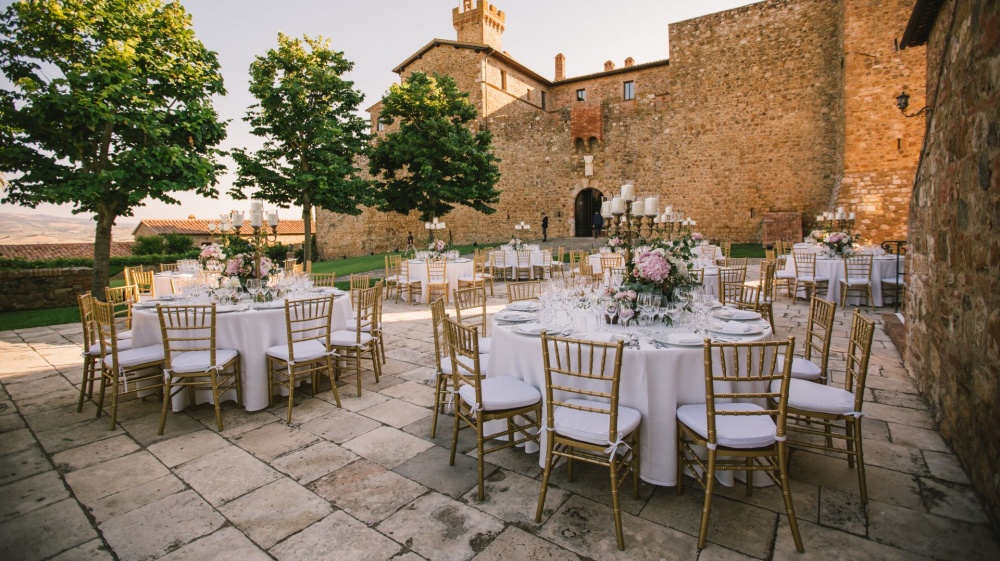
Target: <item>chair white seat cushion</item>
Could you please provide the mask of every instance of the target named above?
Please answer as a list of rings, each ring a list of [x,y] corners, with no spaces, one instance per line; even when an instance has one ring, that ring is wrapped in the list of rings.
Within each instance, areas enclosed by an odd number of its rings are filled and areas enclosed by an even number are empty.
[[[486,277],[480,274],[478,274],[471,276],[463,276],[459,278],[459,282],[479,282],[483,281]]]
[[[491,337],[479,337],[479,350],[480,354],[488,354],[490,350],[491,344]]]
[[[610,417],[609,413],[600,413],[580,410],[559,406],[553,412],[553,425],[556,433],[566,437],[594,444],[608,444]],[[637,410],[619,404],[618,410],[617,427],[618,433],[624,437],[631,433],[639,426],[641,415]],[[610,411],[610,403],[581,399],[568,399],[565,403]]]
[[[865,277],[848,277],[850,278],[840,280],[842,284],[846,284],[852,286],[866,286],[870,284],[870,279]]]
[[[776,278],[788,279],[792,279],[797,277],[793,271],[780,270],[775,273]]]
[[[793,378],[805,380],[816,380],[820,378],[822,372],[820,367],[810,360],[800,357],[793,357],[791,369],[791,374]],[[783,364],[785,359],[784,354],[778,354],[776,359],[778,364]]]
[[[449,357],[445,357],[441,362],[441,373],[450,377],[453,373],[451,361]],[[488,376],[488,358],[486,354],[481,353],[479,358],[480,362],[480,374],[483,376]],[[469,360],[463,356],[459,356],[458,360],[463,363],[467,364],[470,369],[473,367]],[[468,374],[468,371],[463,371],[462,374]]]
[[[119,338],[117,346],[119,352],[131,349],[132,347],[132,339],[123,339]],[[95,356],[102,356],[102,352],[100,342],[91,345],[88,350],[88,355]]]
[[[164,361],[164,353],[163,346],[158,344],[143,347],[133,348],[118,352],[118,365],[122,368],[129,368],[140,365]],[[104,358],[104,362],[107,367],[113,367],[113,356],[109,355]]]
[[[357,332],[352,330],[338,330],[331,333],[330,338],[330,346],[350,347],[359,345],[358,341]],[[362,331],[360,341],[360,345],[366,345],[372,340],[372,336],[368,333]]]
[[[318,340],[307,340],[293,343],[293,351],[296,362],[303,362],[315,360],[326,355],[328,351],[323,343]],[[269,347],[266,352],[267,356],[287,362],[289,359],[289,349],[287,344]]]
[[[484,377],[480,382],[483,400],[483,411],[496,411],[526,407],[541,401],[541,394],[537,389],[518,379],[508,376]],[[465,384],[459,390],[459,396],[469,405],[475,407],[476,403],[476,393],[473,385]]]
[[[130,330],[126,330],[128,331],[122,331],[117,333],[117,337],[119,340],[130,339],[132,338],[132,333],[134,333]]]
[[[199,373],[204,373],[213,366],[220,367],[225,364],[238,357],[238,351],[229,349],[216,349],[216,365],[211,365],[211,352],[206,350],[185,352],[175,355],[171,361],[171,372],[180,374]]]
[[[716,414],[717,445],[730,448],[749,449],[770,446],[775,442],[776,426],[768,415],[743,415],[737,416]],[[677,419],[701,437],[707,439],[708,429],[706,404],[683,405],[677,409]],[[748,403],[716,403],[716,411],[745,411],[764,410],[759,406]]]
[[[788,407],[796,409],[836,415],[853,413],[855,395],[843,389],[803,380],[791,379],[789,387]],[[780,381],[772,381],[772,391],[779,391],[775,384],[780,385]]]
[[[824,277],[807,275],[802,275],[797,277],[797,280],[805,282],[819,282],[828,281],[828,278]]]

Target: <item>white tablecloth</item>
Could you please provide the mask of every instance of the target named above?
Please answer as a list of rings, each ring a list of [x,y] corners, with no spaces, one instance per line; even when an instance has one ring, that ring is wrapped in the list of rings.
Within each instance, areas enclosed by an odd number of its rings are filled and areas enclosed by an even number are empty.
[[[704,352],[702,347],[659,349],[645,346],[638,350],[626,349],[623,355],[620,389],[620,403],[641,412],[641,458],[640,475],[643,480],[656,485],[671,486],[676,484],[677,455],[676,440],[676,410],[679,405],[705,403]],[[507,327],[494,325],[488,363],[488,375],[506,375],[521,379],[538,389],[544,398],[544,372],[540,338],[516,334]],[[771,340],[770,328],[759,335],[746,337],[748,341]],[[733,477],[720,475],[720,482],[731,485]],[[545,431],[542,431],[542,450],[545,450]],[[540,453],[539,464],[544,466],[544,459]],[[607,326],[608,330],[621,329],[616,326]]]
[[[449,295],[458,287],[458,281],[460,277],[471,277],[474,272],[474,262],[469,259],[460,259],[447,261],[446,274],[449,286]],[[428,274],[426,262],[421,260],[410,260],[408,263],[408,272],[410,281],[417,281],[421,283],[421,289],[420,302],[427,302],[429,289],[428,284]]]
[[[816,277],[829,279],[827,290],[825,294],[819,294],[822,299],[840,304],[840,281],[845,275],[844,260],[840,258],[830,258],[816,257]],[[886,255],[884,256],[876,256],[873,260],[871,280],[872,286],[872,305],[877,306],[883,306],[881,279],[893,279],[896,274],[896,255]],[[792,256],[786,260],[786,271],[795,274],[796,270]],[[862,297],[853,295],[848,298],[847,304],[852,305],[859,305],[863,302]],[[899,273],[902,275],[905,257],[899,257]]]
[[[217,348],[237,350],[240,354],[244,407],[248,411],[264,410],[268,405],[266,351],[271,346],[287,344],[287,334],[284,311],[284,307],[271,309],[217,314]],[[134,308],[132,328],[134,347],[163,344],[157,312],[152,308]],[[354,328],[350,298],[345,294],[335,299],[332,321],[332,330]],[[173,400],[173,411],[179,411],[189,404],[187,392],[180,392]],[[206,391],[197,393],[196,398],[197,403],[211,402],[211,393]],[[235,390],[224,395],[224,400],[235,399]]]

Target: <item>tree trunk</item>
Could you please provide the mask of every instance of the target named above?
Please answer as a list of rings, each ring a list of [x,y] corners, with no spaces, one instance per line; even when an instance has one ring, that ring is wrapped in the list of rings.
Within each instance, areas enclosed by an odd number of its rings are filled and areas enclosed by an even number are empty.
[[[98,210],[96,221],[96,229],[94,247],[94,257],[91,292],[93,296],[103,301],[105,297],[105,289],[108,285],[110,264],[110,257],[112,237],[112,229],[116,217],[104,210]]]
[[[308,271],[307,264],[312,262],[312,243],[311,220],[311,202],[307,194],[303,194],[303,205],[302,218],[303,218],[305,234],[303,252],[303,269]]]

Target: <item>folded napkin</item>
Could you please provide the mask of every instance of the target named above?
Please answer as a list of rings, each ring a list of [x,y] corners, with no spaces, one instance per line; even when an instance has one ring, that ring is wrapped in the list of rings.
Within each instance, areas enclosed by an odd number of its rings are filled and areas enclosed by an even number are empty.
[[[699,336],[696,334],[673,334],[669,340],[675,344],[684,345],[696,345],[703,342],[703,337]]]
[[[729,322],[725,325],[727,332],[732,333],[748,333],[752,328],[748,325],[743,323]]]
[[[734,316],[734,310],[727,308],[723,308],[716,311],[714,315],[718,317],[726,318],[730,318]]]

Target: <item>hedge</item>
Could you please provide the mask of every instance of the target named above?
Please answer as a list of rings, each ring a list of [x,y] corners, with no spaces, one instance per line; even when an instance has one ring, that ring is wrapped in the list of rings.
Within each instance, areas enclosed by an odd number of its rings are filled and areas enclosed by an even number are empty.
[[[59,258],[39,260],[29,260],[24,258],[17,257],[13,258],[0,258],[0,270],[12,270],[35,269],[80,267],[93,267],[93,258]],[[155,267],[162,263],[172,263],[182,259],[193,259],[198,257],[199,250],[195,249],[189,252],[181,254],[165,255],[150,255],[115,257],[110,257],[110,272],[111,276],[118,274],[127,266],[148,266]]]

